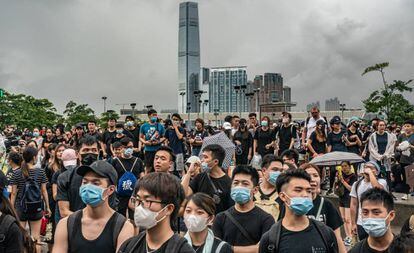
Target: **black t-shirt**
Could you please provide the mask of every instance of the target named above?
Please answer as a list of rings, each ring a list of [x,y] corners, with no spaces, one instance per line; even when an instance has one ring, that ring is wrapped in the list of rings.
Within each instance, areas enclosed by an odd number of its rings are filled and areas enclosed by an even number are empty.
[[[138,125],[133,129],[132,130],[127,128],[124,130],[124,134],[128,137],[132,139],[134,147],[137,148],[138,148],[139,140],[140,131],[139,133],[140,126]]]
[[[275,222],[273,217],[269,214],[260,208],[256,206],[250,211],[245,213],[238,212],[233,206],[228,210],[230,214],[235,218],[246,231],[254,241],[250,242],[240,231],[232,221],[226,216],[224,212],[218,214],[215,220],[212,228],[215,235],[217,237],[233,246],[245,246],[257,244],[264,233],[266,233]]]
[[[357,181],[358,178],[357,177],[355,174],[356,173],[351,173],[348,175],[347,175],[343,172],[342,171],[342,176],[345,182],[346,180],[347,184],[351,186],[352,188],[353,183]],[[344,188],[344,195],[341,197],[339,198],[349,198],[350,191],[345,187]]]
[[[333,230],[335,230],[343,225],[343,221],[338,210],[330,200],[326,198],[324,198],[324,202],[319,216],[317,220],[316,217],[316,216],[318,212],[320,204],[321,204],[321,196],[318,195],[313,201],[313,207],[307,214],[308,217],[312,219],[320,221],[329,227]],[[281,205],[280,207],[280,211],[279,220],[283,218],[285,214],[285,205]]]
[[[380,155],[385,153],[388,142],[388,135],[385,131],[381,136],[377,131],[376,138],[378,148],[378,152]]]
[[[357,135],[360,140],[362,140],[362,136],[360,132],[357,129],[355,133],[350,131],[350,129],[348,129],[347,132],[347,137],[350,142],[354,142],[357,140],[355,139],[349,138],[354,135]],[[348,146],[348,152],[355,153],[355,154],[359,154],[360,152],[360,146],[359,148],[358,144],[353,144],[355,145]]]
[[[312,222],[310,222],[308,227],[301,231],[296,232],[294,231],[290,231],[282,226],[279,241],[278,249],[277,253],[333,253],[335,249],[326,247],[322,238]],[[259,248],[259,252],[262,253],[268,252],[267,250],[269,243],[269,233],[266,233],[262,238],[260,242]],[[335,234],[331,231],[328,238],[329,242],[336,242]]]
[[[269,128],[265,132],[262,128],[258,128],[255,133],[254,138],[256,141],[257,139],[257,148],[256,152],[257,152],[262,156],[263,156],[270,153],[272,154],[274,153],[274,149],[275,148],[271,147],[268,149],[265,148],[265,146],[269,144],[275,140],[276,135],[276,131],[273,130]]]
[[[45,137],[43,138],[42,147],[46,149],[49,145],[53,143],[58,144],[58,139],[57,141],[56,137],[51,137],[53,138],[49,139]]]
[[[233,253],[232,247],[227,243],[225,243],[222,247],[219,253]],[[220,239],[216,238],[214,238],[213,244],[211,250],[212,253],[215,253],[219,245],[222,241]],[[203,252],[204,246],[204,244],[200,246],[192,246],[195,251],[198,252]]]
[[[216,204],[216,214],[226,210],[234,205],[234,201],[230,198],[231,186],[232,180],[227,174],[219,178],[214,178],[210,177],[211,181],[217,189],[217,194],[221,200],[219,204]],[[189,185],[194,193],[201,192],[205,193],[211,196],[212,198],[215,193],[214,189],[210,182],[208,178],[207,173],[203,172],[203,173],[198,174],[195,178],[191,180]]]
[[[234,141],[236,140],[240,141],[242,150],[243,151],[242,154],[243,155],[247,156],[250,148],[252,147],[253,143],[253,139],[250,133],[246,130],[246,132],[237,131],[234,135],[233,139]]]
[[[155,250],[148,248],[148,251],[147,248],[147,244],[145,238],[142,238],[140,242],[131,253],[145,253],[149,252],[156,253],[171,253],[166,251],[169,241],[173,238],[171,238],[164,243],[159,249]],[[137,241],[137,236],[129,239],[124,242],[121,246],[118,252],[119,253],[126,253],[127,246],[132,243],[135,244]],[[177,251],[180,253],[193,253],[195,252],[191,246],[187,243],[186,243]]]
[[[199,131],[195,129],[191,134],[191,138],[192,138],[196,141],[201,141],[206,137],[208,136],[207,130],[206,132],[203,128],[201,131]],[[195,147],[201,147],[202,145],[202,143],[193,143],[192,146]]]
[[[103,133],[102,137],[103,141],[106,145],[106,153],[110,155],[113,155],[110,148],[110,144],[112,143],[112,138],[116,135],[116,131],[115,128],[112,132],[108,129]]]
[[[0,245],[1,252],[12,253],[17,253],[24,252],[23,239],[24,241],[23,235],[16,221],[11,225],[10,226],[6,233],[4,238],[1,238]],[[2,224],[4,217],[5,219],[5,214],[2,214],[0,218],[0,224]]]
[[[124,133],[123,134],[118,136],[118,134],[114,134],[111,139],[110,143],[112,144],[116,142],[120,142],[122,139],[126,137]]]
[[[351,250],[348,251],[348,253],[384,253],[388,252],[388,249],[387,249],[383,251],[379,251],[372,249],[369,245],[366,238],[356,244],[354,246]]]
[[[88,132],[85,134],[91,136],[95,137],[98,142],[104,141],[103,140],[102,136],[101,134],[97,132],[91,133],[92,132]]]
[[[321,141],[323,142],[318,141],[315,130],[310,136],[311,144],[311,145],[316,153],[319,154],[325,154],[326,152],[326,141]]]
[[[279,148],[282,152],[285,150],[289,149],[289,148],[291,141],[297,137],[297,129],[295,125],[292,124],[286,127],[283,124],[279,129],[278,133],[279,143]]]
[[[327,138],[327,144],[328,146],[332,146],[331,151],[331,152],[338,151],[347,152],[347,148],[345,144],[342,139],[343,136],[345,132],[344,131],[340,131],[342,132],[336,133],[332,132],[328,133]]]
[[[113,159],[112,164],[116,171],[118,176],[118,180],[122,177],[126,170],[132,172],[137,179],[139,179],[140,175],[140,173],[144,172],[143,163],[141,159],[133,157],[127,159],[120,157],[121,158],[117,158]],[[123,164],[124,167],[122,167]],[[133,168],[131,167],[134,166]],[[122,161],[122,165],[121,164]],[[125,170],[124,169],[125,166]]]

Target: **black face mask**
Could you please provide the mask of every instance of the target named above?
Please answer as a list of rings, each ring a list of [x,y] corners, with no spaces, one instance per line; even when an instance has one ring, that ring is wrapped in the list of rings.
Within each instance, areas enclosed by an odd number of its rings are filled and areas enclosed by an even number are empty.
[[[357,123],[355,123],[353,124],[355,128],[359,128],[360,125]]]
[[[97,161],[98,157],[98,155],[93,153],[88,153],[84,154],[81,154],[81,164],[84,165],[88,165],[88,166],[92,164],[93,162]]]

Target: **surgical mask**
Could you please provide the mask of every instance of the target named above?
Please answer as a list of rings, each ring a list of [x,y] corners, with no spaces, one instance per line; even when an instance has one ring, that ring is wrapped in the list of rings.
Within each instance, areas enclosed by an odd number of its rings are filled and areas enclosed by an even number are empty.
[[[38,137],[40,135],[39,132],[33,132],[33,137]]]
[[[362,225],[364,229],[370,236],[375,237],[380,237],[384,235],[387,231],[388,230],[388,226],[386,223],[386,219],[388,218],[388,214],[386,218],[366,218],[362,219]]]
[[[269,173],[269,177],[268,181],[271,185],[275,186],[276,184],[277,179],[281,173],[280,171],[272,171]]]
[[[84,203],[93,207],[97,206],[104,201],[103,196],[104,189],[98,186],[90,184],[85,184],[80,187],[79,192],[81,198]]]
[[[134,126],[134,122],[132,121],[127,121],[126,124],[128,127]]]
[[[313,207],[313,203],[311,199],[312,198],[304,197],[296,197],[290,198],[285,192],[285,194],[291,201],[290,205],[287,206],[297,215],[300,216],[307,214]]]
[[[189,232],[200,232],[204,230],[207,226],[207,224],[208,218],[202,217],[203,216],[194,215],[190,214],[192,215],[185,215],[184,218],[184,222]]]
[[[268,126],[268,122],[266,121],[261,121],[261,126],[267,127]]]
[[[250,201],[251,195],[251,190],[245,187],[233,187],[231,190],[231,197],[236,203],[241,204],[245,204]]]
[[[117,129],[116,132],[118,134],[122,134],[123,132],[123,130],[121,129]]]
[[[208,173],[212,170],[211,169],[207,162],[202,162],[201,165],[202,172],[204,172]]]
[[[288,123],[289,122],[289,118],[287,118],[283,117],[282,119],[282,123]]]
[[[81,164],[84,165],[88,165],[88,166],[92,164],[93,162],[97,161],[98,157],[98,154],[91,153],[87,153],[85,154],[81,154]]]
[[[131,156],[132,156],[133,152],[133,149],[131,148],[126,148],[124,152],[124,155],[128,157]]]
[[[140,205],[135,208],[134,217],[134,221],[136,226],[144,229],[150,229],[158,224],[158,222],[162,221],[166,216],[165,216],[161,219],[157,221],[156,218],[158,215],[164,208],[159,211],[160,212],[155,212],[143,207],[144,206]]]
[[[158,117],[154,116],[155,117],[151,117],[151,121],[152,123],[156,123],[158,119]]]

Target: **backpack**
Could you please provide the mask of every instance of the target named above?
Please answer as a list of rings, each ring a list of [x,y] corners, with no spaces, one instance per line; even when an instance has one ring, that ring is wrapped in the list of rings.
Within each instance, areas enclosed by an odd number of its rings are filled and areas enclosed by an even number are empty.
[[[0,252],[3,252],[5,248],[5,245],[3,245],[10,227],[13,223],[17,222],[15,218],[13,216],[6,214],[5,214],[1,216],[0,221]]]
[[[41,191],[39,186],[37,183],[37,178],[40,170],[36,169],[34,178],[33,180],[30,176],[27,178],[25,178],[25,184],[23,188],[23,192],[21,202],[20,202],[22,209],[23,213],[33,213],[42,212],[43,202],[41,195]]]
[[[127,171],[122,162],[120,159],[116,158],[117,160],[121,165],[125,172],[124,173],[120,178],[118,181],[117,189],[117,193],[121,196],[129,197],[133,194],[133,189],[137,181],[137,177],[132,173],[132,171],[138,159],[139,158],[135,158],[135,160],[130,170],[131,171]]]
[[[330,249],[334,250],[330,252],[338,253],[338,247],[334,247],[336,242],[336,241],[335,237],[333,240],[329,240],[330,234],[329,236],[329,232],[333,233],[332,230],[321,222],[311,219],[309,219],[309,222],[313,224],[320,235],[326,248],[327,248],[329,253],[329,249]],[[278,252],[279,241],[281,236],[282,222],[282,220],[280,220],[270,228],[270,229],[267,233],[269,236],[269,243],[266,249],[264,249],[266,252],[270,253],[274,253]]]
[[[75,228],[75,223],[77,219],[81,219],[81,217],[83,209],[82,209],[73,213],[68,217],[67,221],[68,241],[68,246],[70,247],[72,239],[73,238],[74,238],[75,233],[79,233],[81,228]],[[113,237],[113,244],[116,248],[117,247],[117,243],[118,237],[126,221],[126,218],[122,215],[116,212],[112,215],[116,215],[115,220],[115,224],[114,224],[112,233]],[[68,249],[68,252],[70,252],[70,249]]]
[[[187,241],[184,237],[180,237],[179,235],[174,233],[174,235],[169,239],[165,252],[172,253],[179,253],[183,245],[187,243]],[[146,233],[145,231],[140,233],[137,237],[133,237],[127,244],[124,250],[119,250],[118,253],[133,253],[134,251],[140,243],[144,240],[145,240]]]

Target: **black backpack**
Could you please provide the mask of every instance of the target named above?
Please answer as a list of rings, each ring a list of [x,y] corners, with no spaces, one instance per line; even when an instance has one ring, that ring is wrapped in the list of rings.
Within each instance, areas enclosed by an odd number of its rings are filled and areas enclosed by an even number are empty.
[[[187,243],[187,241],[185,238],[181,237],[177,234],[174,234],[170,240],[168,242],[165,252],[172,253],[179,253],[183,245]],[[144,240],[145,240],[146,232],[144,231],[145,232],[141,232],[138,236],[131,239],[126,246],[125,249],[119,251],[118,253],[133,253],[134,251],[140,243]]]
[[[330,237],[329,232],[333,233],[332,230],[321,222],[311,219],[309,219],[309,223],[310,221],[315,227],[319,234],[320,234],[324,244],[327,249],[333,249],[333,251],[331,252],[337,253],[338,251],[338,247],[334,247],[336,241],[333,240],[329,240]],[[267,232],[269,236],[269,242],[268,246],[264,250],[269,253],[274,253],[278,252],[279,241],[281,236],[282,220],[280,220],[270,228],[271,229]]]
[[[30,176],[26,178],[23,176],[25,179],[25,184],[23,188],[23,192],[21,202],[20,202],[22,209],[23,213],[35,213],[40,212],[42,211],[43,203],[41,192],[39,185],[37,183],[37,179],[40,169],[35,169],[35,175],[33,180]]]
[[[0,219],[0,252],[4,252],[5,248],[5,245],[3,244],[5,240],[10,227],[13,223],[17,222],[16,220],[13,216],[9,215],[3,214]]]

